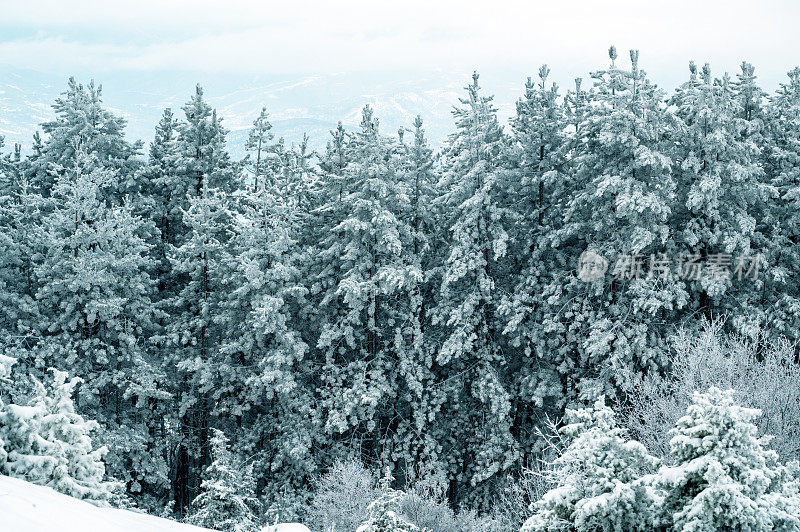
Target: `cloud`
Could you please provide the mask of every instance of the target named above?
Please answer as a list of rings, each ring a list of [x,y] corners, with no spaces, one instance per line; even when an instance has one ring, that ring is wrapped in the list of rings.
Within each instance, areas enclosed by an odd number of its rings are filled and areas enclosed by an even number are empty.
[[[613,42],[622,50],[631,47],[641,48],[643,66],[659,80],[684,79],[688,59],[714,61],[717,71],[735,69],[742,58],[754,62],[764,78],[779,80],[797,59],[794,55],[800,44],[794,25],[800,8],[791,2],[769,2],[757,9],[743,0],[721,2],[657,1],[646,4],[627,0],[601,2],[566,0],[548,3],[496,0],[490,3],[405,1],[388,3],[359,1],[331,2],[313,1],[287,2],[184,0],[144,0],[126,3],[29,0],[5,6],[0,28],[13,29],[16,37],[0,42],[0,63],[43,70],[79,71],[183,69],[195,71],[282,74],[286,73],[445,68],[466,70],[504,68],[533,73],[541,62],[551,63],[554,73],[561,70],[577,76],[606,63],[605,50]]]

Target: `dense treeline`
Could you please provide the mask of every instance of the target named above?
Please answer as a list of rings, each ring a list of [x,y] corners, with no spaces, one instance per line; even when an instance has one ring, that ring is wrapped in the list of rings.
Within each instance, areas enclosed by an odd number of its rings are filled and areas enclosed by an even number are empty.
[[[772,95],[764,93],[748,63],[733,77],[690,65],[688,81],[667,95],[640,70],[637,51],[621,66],[612,47],[611,65],[565,91],[549,83],[547,66],[526,84],[511,122],[505,127],[474,76],[454,110],[455,130],[441,151],[431,150],[420,118],[396,135],[386,135],[368,106],[356,131],[333,130],[323,154],[273,138],[266,110],[254,121],[245,161],[232,161],[225,149],[226,130],[199,88],[179,112],[165,110],[149,149],[124,139],[125,121],[102,106],[101,87],[71,81],[24,158],[18,148],[0,160],[0,324],[4,353],[16,359],[17,387],[5,385],[4,393],[22,395],[23,374],[43,379],[50,366],[84,380],[75,387],[76,410],[101,425],[97,440],[108,447],[107,470],[141,507],[185,512],[200,490],[202,469],[211,462],[212,439],[227,439],[236,455],[251,465],[257,492],[268,508],[307,496],[309,480],[339,460],[354,457],[383,471],[388,465],[399,485],[424,477],[442,482],[451,502],[484,508],[509,478],[543,449],[538,427],[571,406],[605,396],[621,404],[642,375],[662,372],[670,365],[667,339],[676,327],[724,314],[731,328],[746,335],[757,323],[768,333],[800,340],[800,296],[795,276],[800,266],[800,68]],[[606,274],[588,278],[575,270],[586,251],[610,264]]]

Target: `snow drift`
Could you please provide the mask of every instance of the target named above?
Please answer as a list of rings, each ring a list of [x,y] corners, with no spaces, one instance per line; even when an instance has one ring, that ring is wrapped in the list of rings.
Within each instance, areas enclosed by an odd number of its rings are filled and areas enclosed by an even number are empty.
[[[50,488],[36,485],[14,478],[0,475],[0,528],[5,532],[39,532],[56,529],[60,532],[80,532],[93,531],[116,532],[200,532],[208,530],[161,518],[119,509],[97,507],[87,502],[59,493]]]
[[[36,485],[18,479],[0,475],[0,529],[4,532],[41,532],[47,530],[57,530],[61,532],[81,532],[92,531],[115,532],[201,532],[209,530],[145,514],[119,509],[97,507],[85,501],[61,494],[50,488]],[[311,532],[303,524],[281,524],[265,527],[263,532]]]

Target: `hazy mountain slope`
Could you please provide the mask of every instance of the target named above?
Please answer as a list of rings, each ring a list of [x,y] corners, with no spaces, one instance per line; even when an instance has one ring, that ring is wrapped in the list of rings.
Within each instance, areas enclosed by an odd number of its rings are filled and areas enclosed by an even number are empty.
[[[129,120],[128,134],[131,139],[151,140],[154,126],[165,107],[178,108],[188,100],[197,82],[201,83],[209,100],[218,110],[230,131],[229,146],[234,156],[241,156],[247,129],[264,105],[268,108],[276,136],[284,136],[289,143],[299,141],[308,132],[312,146],[323,148],[330,132],[340,119],[347,128],[356,128],[360,120],[360,110],[366,103],[374,107],[383,131],[395,133],[400,127],[410,127],[416,114],[422,115],[430,139],[436,144],[442,143],[452,128],[451,109],[463,92],[462,87],[469,82],[470,73],[434,71],[414,74],[397,73],[371,74],[346,73],[318,76],[302,76],[277,78],[228,75],[196,74],[187,72],[107,73],[94,76],[103,86],[105,103],[112,109]],[[66,86],[67,77],[28,70],[0,69],[0,133],[6,137],[6,144],[20,143],[29,147],[31,136],[39,123],[51,116],[50,104]],[[523,93],[523,80],[503,81],[501,77],[488,75],[482,81],[496,96],[496,101],[503,117],[511,115],[514,100]],[[89,76],[77,75],[79,81],[88,82]]]

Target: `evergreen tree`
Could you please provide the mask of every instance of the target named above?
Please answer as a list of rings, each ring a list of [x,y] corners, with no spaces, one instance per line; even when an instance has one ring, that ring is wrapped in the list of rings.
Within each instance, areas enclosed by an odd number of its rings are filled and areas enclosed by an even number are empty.
[[[222,323],[226,290],[224,281],[228,275],[232,216],[224,192],[205,188],[202,196],[190,199],[189,207],[184,213],[183,223],[190,231],[180,247],[175,248],[170,255],[173,271],[185,282],[180,291],[170,302],[172,314],[167,330],[172,348],[169,360],[178,370],[176,387],[181,428],[175,477],[172,483],[178,508],[185,508],[199,486],[199,473],[208,462],[210,419],[214,407],[210,394],[219,381],[214,377],[215,363],[222,340]]]
[[[61,179],[53,190],[53,210],[43,221],[42,246],[44,256],[36,268],[36,279],[39,287],[36,295],[41,315],[40,330],[43,336],[54,338],[49,344],[58,343],[57,355],[74,367],[74,373],[90,381],[95,388],[81,391],[81,398],[90,401],[101,391],[105,401],[114,400],[115,395],[144,395],[154,375],[146,360],[141,337],[152,331],[153,307],[150,299],[152,284],[147,272],[149,247],[136,232],[141,220],[133,216],[126,207],[110,207],[99,197],[100,183],[109,178],[106,172],[97,170],[87,176],[78,170],[78,174]],[[122,387],[117,393],[110,389],[117,386]]]
[[[60,174],[73,171],[76,164],[84,165],[82,172],[87,173],[98,167],[113,169],[115,180],[103,183],[104,191],[118,200],[133,186],[135,171],[141,164],[137,157],[142,143],[129,144],[124,137],[125,120],[116,116],[102,105],[102,87],[91,81],[86,87],[70,77],[67,90],[54,102],[55,119],[41,124],[46,139],[34,138],[34,155],[29,159],[27,171],[30,184],[47,197]]]
[[[571,195],[567,175],[567,119],[565,107],[558,100],[558,87],[554,84],[548,86],[549,68],[545,65],[539,69],[539,80],[536,84],[529,78],[525,88],[525,95],[517,103],[517,113],[512,122],[513,141],[509,156],[511,162],[515,200],[510,204],[520,222],[510,237],[513,244],[509,253],[515,267],[513,274],[514,288],[503,299],[499,309],[504,319],[504,332],[512,348],[522,352],[511,361],[512,395],[525,400],[514,401],[517,411],[512,414],[520,425],[519,434],[536,434],[530,425],[538,416],[539,409],[556,407],[563,394],[558,366],[559,359],[554,356],[550,343],[554,310],[547,303],[563,281],[563,264],[558,252],[559,241],[554,237],[561,226],[562,202]],[[529,448],[534,441],[518,442]]]
[[[309,387],[310,376],[313,372],[306,357],[308,348],[297,330],[296,312],[304,304],[307,290],[302,284],[297,263],[301,256],[293,236],[292,216],[297,204],[276,182],[238,196],[240,214],[232,223],[233,235],[226,269],[229,273],[224,289],[227,298],[222,302],[222,342],[213,373],[212,401],[217,415],[235,421],[240,430],[239,450],[253,455],[257,473],[263,472],[264,492],[269,499],[285,488],[301,489],[315,468],[311,448],[316,430],[314,415],[314,399]]]
[[[214,429],[211,441],[212,451],[212,463],[204,470],[201,491],[192,504],[195,509],[189,520],[193,524],[225,532],[255,532],[259,530],[257,514],[259,504],[254,493],[255,484],[249,467],[236,462],[228,447],[228,440],[221,431]]]
[[[798,517],[785,510],[796,507],[796,501],[789,500],[784,492],[784,484],[788,478],[786,469],[777,464],[777,453],[766,448],[768,437],[758,437],[757,428],[751,421],[761,413],[757,410],[739,407],[733,402],[734,390],[722,391],[713,387],[706,393],[696,392],[690,405],[673,430],[670,451],[675,465],[663,467],[655,478],[656,485],[664,491],[664,499],[659,509],[660,525],[663,529],[705,531],[730,530],[748,530],[759,531],[800,529]]]
[[[336,265],[340,279],[324,280],[326,289],[321,303],[327,311],[317,344],[324,354],[322,407],[325,413],[325,430],[334,436],[356,428],[374,446],[379,435],[378,415],[390,396],[394,364],[391,347],[394,336],[391,328],[396,310],[392,304],[393,297],[407,280],[408,270],[401,261],[403,236],[408,234],[408,227],[397,218],[407,200],[391,163],[387,140],[379,134],[377,120],[368,106],[364,108],[360,132],[354,136],[350,149],[351,162],[345,167],[341,178],[332,175],[333,186],[339,188],[339,195],[330,194],[331,199],[323,208],[331,213],[329,232],[322,242],[320,257],[328,263]]]
[[[35,483],[51,487],[62,493],[104,505],[114,490],[113,483],[104,481],[105,467],[102,459],[107,450],[104,446],[94,450],[90,433],[99,428],[95,421],[85,421],[83,417],[75,413],[72,397],[74,387],[81,381],[78,377],[68,381],[66,372],[54,370],[53,384],[48,390],[39,380],[33,379],[35,395],[27,406],[12,404],[5,405],[0,412],[0,437],[4,442],[7,454],[7,460],[3,468],[4,473]]]
[[[613,412],[601,397],[591,408],[567,411],[567,424],[559,430],[566,438],[566,448],[552,464],[551,479],[556,486],[533,505],[534,514],[522,527],[522,532],[551,531],[593,531],[646,530],[653,525],[652,506],[658,499],[641,479],[655,467],[656,461],[639,442],[628,440],[625,430],[617,426]]]
[[[631,71],[623,70],[616,66],[617,51],[612,46],[608,53],[612,62],[609,68],[593,73],[595,87],[587,97],[591,101],[580,109],[579,137],[575,141],[571,161],[575,189],[563,204],[563,224],[551,237],[570,254],[561,258],[562,268],[555,278],[559,286],[545,288],[546,297],[554,299],[556,314],[544,317],[551,350],[556,352],[561,371],[565,373],[562,384],[567,398],[577,394],[588,398],[630,387],[636,372],[659,368],[665,361],[658,358],[663,350],[663,338],[648,325],[686,305],[685,289],[674,275],[642,273],[642,257],[671,257],[677,255],[669,224],[675,188],[664,138],[668,125],[661,106],[661,91],[651,83],[639,67],[637,51],[631,51]],[[616,267],[610,273],[590,282],[573,274],[583,252],[597,253]]]
[[[149,245],[139,236],[143,220],[131,214],[129,207],[109,205],[102,198],[101,185],[109,180],[110,170],[97,169],[88,175],[80,173],[81,164],[76,164],[76,175],[60,176],[51,193],[51,211],[42,221],[37,250],[41,250],[41,258],[34,270],[38,310],[35,331],[40,339],[29,355],[37,366],[61,364],[84,381],[75,394],[81,411],[102,423],[100,439],[114,451],[107,456],[111,472],[127,482],[130,490],[138,493],[142,482],[157,483],[165,466],[147,452],[152,442],[148,424],[157,423],[150,415],[150,408],[168,397],[159,366],[152,358],[147,340],[154,331],[153,284],[148,272],[150,268]]]
[[[17,149],[12,157],[0,155],[0,331],[2,335],[0,346],[5,350],[12,349],[18,346],[27,346],[33,341],[32,334],[37,308],[34,298],[35,285],[33,267],[34,254],[38,251],[36,243],[36,228],[40,225],[44,202],[39,195],[33,192],[22,172],[23,162]],[[0,148],[3,141],[0,135]]]
[[[12,154],[4,154],[0,153],[0,197],[14,197],[18,195],[23,185],[21,145],[16,144]],[[5,143],[4,137],[0,134],[0,149],[4,147]]]
[[[490,97],[481,95],[476,72],[460,107],[454,109],[457,131],[450,138],[440,184],[442,194],[438,200],[447,213],[446,223],[450,232],[448,255],[443,267],[440,301],[435,311],[434,322],[443,333],[443,341],[436,355],[436,361],[446,374],[457,377],[446,381],[438,427],[451,450],[448,460],[452,500],[465,499],[465,486],[477,486],[508,468],[516,456],[515,442],[511,432],[511,400],[505,375],[507,361],[503,356],[501,336],[503,326],[497,311],[509,235],[504,224],[510,223],[511,213],[507,206],[507,176],[504,165],[506,142]]]
[[[160,237],[153,251],[157,267],[156,272],[158,283],[158,302],[168,297],[168,281],[171,268],[168,258],[169,246],[176,245],[178,238],[187,230],[183,227],[181,209],[186,207],[186,196],[188,188],[179,177],[177,136],[178,122],[174,117],[171,109],[165,109],[155,131],[155,137],[150,146],[148,163],[143,170],[150,183],[146,188],[152,207],[150,215],[155,224]]]
[[[180,215],[180,223],[173,223],[168,242],[167,253],[171,266],[169,277],[172,292],[164,305],[168,315],[165,336],[157,339],[170,355],[163,358],[167,368],[177,368],[172,385],[178,404],[178,431],[171,483],[177,511],[183,512],[197,495],[200,485],[200,474],[209,461],[209,431],[212,406],[209,399],[209,392],[215,384],[209,363],[216,356],[221,342],[221,320],[225,292],[223,286],[229,249],[232,216],[228,196],[238,188],[238,168],[231,160],[225,146],[226,131],[204,97],[201,87],[197,86],[195,94],[183,108],[187,120],[179,123],[174,149],[174,162],[163,178],[173,205],[167,210],[169,216]]]
[[[274,137],[266,108],[262,108],[261,112],[258,118],[253,122],[253,126],[250,130],[245,146],[245,150],[250,154],[255,154],[255,160],[252,167],[254,178],[254,187],[257,191],[259,187],[259,182],[265,186],[266,175],[269,162],[267,158],[270,148],[269,143]]]
[[[414,122],[413,142],[404,143],[403,129],[399,133],[399,179],[409,200],[408,206],[401,214],[400,220],[408,226],[409,231],[403,243],[403,261],[409,269],[407,280],[398,296],[394,349],[398,363],[398,398],[394,408],[402,417],[395,430],[393,449],[398,468],[409,482],[419,477],[442,471],[441,457],[435,435],[430,430],[441,396],[435,390],[436,375],[431,353],[432,343],[427,336],[431,323],[430,307],[438,283],[431,274],[438,258],[437,247],[442,241],[442,233],[436,226],[439,214],[434,204],[437,194],[437,170],[434,166],[435,158],[426,138],[421,117],[417,116]]]
[[[297,238],[302,238],[313,211],[319,206],[319,168],[312,163],[316,154],[309,146],[309,137],[305,134],[302,140],[298,145],[292,144],[289,149],[283,149],[283,139],[281,138],[278,146],[273,147],[276,154],[276,181],[278,188],[292,202],[292,211],[291,216],[292,224],[291,228]]]
[[[761,135],[746,117],[755,118],[759,92],[753,85],[752,71],[746,64],[741,83],[732,84],[726,74],[720,81],[712,79],[710,67],[705,64],[698,78],[696,66],[690,64],[690,81],[679,88],[671,103],[675,106],[680,128],[676,146],[676,180],[680,194],[676,202],[674,226],[683,230],[677,236],[686,255],[707,263],[725,255],[730,263],[766,251],[758,225],[759,213],[771,192],[762,183],[761,155],[758,145]],[[736,291],[738,302],[730,305],[722,296],[733,287],[734,276],[707,269],[703,275],[687,281],[692,307],[710,316],[712,312],[748,305],[746,292]]]
[[[225,145],[227,130],[222,126],[221,121],[217,116],[216,110],[212,109],[205,99],[202,88],[198,85],[194,96],[182,108],[186,116],[186,121],[179,124],[177,143],[179,159],[175,165],[181,170],[178,180],[182,182],[177,188],[184,196],[188,195],[196,197],[201,195],[204,187],[219,189],[226,192],[230,192],[238,188],[239,182],[236,165],[231,161]]]
[[[767,270],[763,292],[768,301],[761,301],[757,308],[768,306],[771,310],[767,317],[771,326],[777,332],[790,338],[800,338],[800,323],[798,319],[800,308],[800,294],[791,279],[800,266],[800,256],[797,252],[797,244],[800,240],[800,219],[797,214],[797,206],[800,194],[800,66],[788,73],[789,80],[781,84],[771,101],[765,127],[768,128],[769,145],[766,167],[768,171],[767,177],[775,188],[777,197],[771,205],[767,222],[772,230],[768,232],[770,253],[765,257]]]

